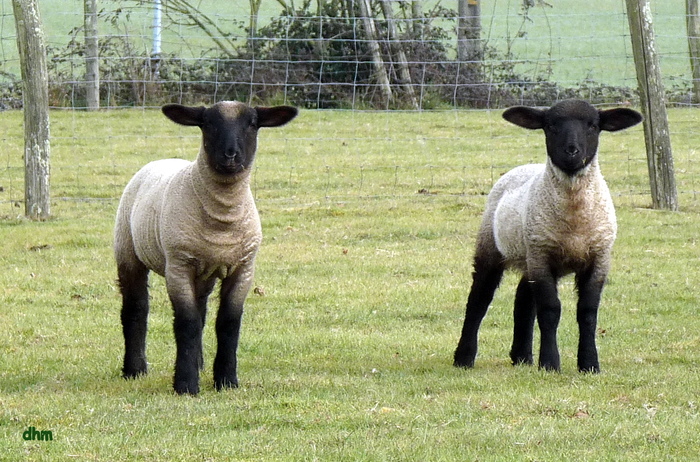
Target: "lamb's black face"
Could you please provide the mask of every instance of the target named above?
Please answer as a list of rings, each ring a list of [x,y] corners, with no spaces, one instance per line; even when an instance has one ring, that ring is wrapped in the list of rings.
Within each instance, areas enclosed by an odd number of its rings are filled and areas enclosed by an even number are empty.
[[[215,172],[224,176],[234,176],[249,169],[254,161],[257,144],[257,132],[260,127],[276,127],[284,125],[297,116],[297,109],[290,106],[260,107],[251,107],[243,103],[232,101],[224,101],[216,104],[209,108],[203,107],[190,107],[177,104],[170,104],[163,106],[162,110],[165,115],[176,123],[188,126],[198,126],[203,132],[203,147],[208,167]]]
[[[639,113],[631,109],[621,108],[598,110],[584,100],[564,100],[547,109],[541,109],[518,106],[507,109],[503,114],[504,118],[514,124],[527,129],[543,129],[546,137],[547,154],[554,166],[569,176],[573,176],[587,167],[593,160],[597,153],[600,131],[618,131],[640,123],[643,119]]]
[[[553,164],[568,175],[572,176],[589,165],[597,153],[600,130],[599,112],[591,105],[582,101],[565,101],[547,111],[544,118],[544,130],[546,138],[547,153]]]
[[[215,105],[204,112],[201,128],[203,135],[203,144],[207,162],[211,169],[222,175],[234,175],[249,168],[252,164],[254,159],[257,145],[257,115],[254,109],[241,104],[233,103]]]

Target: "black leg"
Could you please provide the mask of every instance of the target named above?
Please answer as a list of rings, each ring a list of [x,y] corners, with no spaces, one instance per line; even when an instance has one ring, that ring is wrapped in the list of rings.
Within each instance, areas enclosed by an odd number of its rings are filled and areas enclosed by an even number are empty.
[[[557,279],[552,275],[537,279],[533,282],[532,289],[534,298],[537,308],[537,319],[541,335],[541,342],[539,360],[539,367],[547,370],[560,371],[560,358],[557,343],[557,330],[561,315],[561,306],[557,292]]]
[[[220,299],[220,307],[216,318],[217,352],[214,364],[214,379],[216,390],[238,387],[237,368],[237,351],[245,298],[252,283],[253,269],[253,262],[249,262],[245,267],[238,270],[228,278],[222,281]]]
[[[196,289],[197,297],[197,310],[201,317],[202,330],[206,324],[207,307],[208,299],[217,281],[214,277],[197,285]],[[200,347],[200,356],[198,360],[198,367],[200,371],[204,369],[203,347]]]
[[[139,263],[134,265],[121,264],[118,268],[118,277],[122,298],[121,322],[125,344],[124,362],[122,372],[124,378],[132,378],[147,373],[146,346],[147,322],[149,310],[148,291],[148,269]]]
[[[502,263],[483,263],[476,258],[475,263],[475,270],[473,274],[473,281],[466,308],[465,318],[460,339],[454,355],[454,367],[473,367],[477,352],[478,330],[492,300],[496,289],[500,283],[504,270]]]
[[[520,281],[516,291],[514,306],[514,326],[513,341],[510,355],[513,365],[524,364],[533,365],[533,356],[532,352],[533,340],[533,333],[536,314],[536,309],[529,280],[524,276]]]
[[[166,283],[168,292],[174,311],[174,330],[176,342],[176,360],[173,386],[176,393],[181,394],[199,394],[199,364],[202,354],[202,317],[197,308],[194,284],[194,273],[190,270],[178,268],[166,268]]]
[[[183,394],[187,393],[195,395],[199,393],[199,370],[198,363],[201,356],[201,318],[198,316],[186,316],[181,309],[175,308],[174,330],[177,348],[174,381],[174,390],[179,394]]]
[[[579,297],[577,308],[577,320],[579,328],[578,363],[578,369],[582,372],[591,372],[596,373],[600,372],[595,336],[596,335],[597,317],[598,309],[605,280],[605,276],[598,274],[592,270],[577,274],[576,281]]]

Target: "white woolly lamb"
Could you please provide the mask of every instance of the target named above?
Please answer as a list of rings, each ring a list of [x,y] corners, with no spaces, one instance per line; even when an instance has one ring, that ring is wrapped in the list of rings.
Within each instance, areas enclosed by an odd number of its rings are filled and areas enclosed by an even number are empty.
[[[174,327],[177,349],[173,389],[178,393],[198,394],[199,388],[199,370],[202,366],[202,331],[205,321],[207,300],[217,281],[221,278],[220,305],[216,321],[217,351],[214,363],[214,381],[217,389],[238,386],[236,354],[244,301],[252,283],[255,256],[262,237],[259,216],[249,187],[251,167],[256,153],[258,128],[281,126],[295,117],[298,110],[289,106],[253,108],[239,102],[220,102],[209,108],[170,104],[162,108],[164,114],[176,123],[200,127],[203,136],[199,154],[194,162],[172,159],[151,162],[137,172],[125,188],[117,212],[114,247],[123,302],[121,316],[125,345],[123,376],[130,379],[147,372],[145,346],[149,306],[147,285],[149,270],[165,277],[168,294],[174,310]]]
[[[505,269],[513,267],[523,274],[516,291],[514,306],[514,334],[510,356],[513,364],[533,364],[532,349],[534,323],[537,318],[541,336],[539,367],[549,370],[561,370],[556,334],[562,308],[557,293],[557,281],[564,276],[574,272],[578,292],[577,319],[579,327],[578,369],[583,372],[600,372],[595,338],[598,308],[602,291],[610,266],[611,249],[616,236],[616,221],[613,202],[598,165],[597,150],[600,131],[619,131],[641,122],[642,117],[638,112],[624,108],[598,110],[583,100],[565,100],[545,110],[525,107],[513,107],[504,112],[503,117],[511,123],[529,129],[543,129],[546,137],[547,164],[521,166],[510,171],[497,181],[489,195],[481,227],[478,234],[474,261],[473,284],[469,295],[461,337],[454,355],[454,365],[458,367],[473,367],[477,351],[478,330]]]

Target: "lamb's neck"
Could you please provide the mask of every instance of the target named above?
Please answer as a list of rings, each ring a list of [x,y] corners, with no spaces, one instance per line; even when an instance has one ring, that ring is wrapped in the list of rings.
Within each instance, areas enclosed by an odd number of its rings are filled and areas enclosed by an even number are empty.
[[[546,168],[544,181],[550,183],[542,190],[547,192],[548,202],[552,205],[558,220],[571,223],[579,223],[580,218],[585,220],[597,214],[590,212],[604,206],[600,201],[606,201],[609,194],[599,169],[597,157],[584,169],[574,176],[569,176],[549,163]]]
[[[251,207],[252,199],[250,188],[250,175],[248,171],[241,172],[233,178],[223,178],[210,170],[201,154],[193,164],[191,179],[194,191],[206,215],[212,219],[224,223],[230,223],[239,222],[247,217],[251,213],[255,213],[255,208]]]
[[[547,182],[552,183],[555,188],[566,196],[575,197],[581,195],[583,191],[596,188],[600,181],[601,175],[597,155],[587,166],[572,176],[555,167],[548,157],[547,164],[545,173]]]

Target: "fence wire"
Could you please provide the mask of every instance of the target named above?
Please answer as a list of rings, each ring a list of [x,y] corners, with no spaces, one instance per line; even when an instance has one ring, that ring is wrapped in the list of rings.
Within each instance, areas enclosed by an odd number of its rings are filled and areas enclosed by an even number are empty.
[[[293,104],[307,111],[335,110],[357,113],[356,124],[365,112],[386,111],[386,118],[409,114],[439,113],[450,119],[461,112],[483,114],[495,120],[501,108],[517,104],[546,106],[566,97],[584,98],[598,105],[637,105],[638,97],[624,0],[573,1],[481,1],[480,36],[471,55],[459,59],[457,1],[391,1],[395,36],[380,3],[373,0],[369,18],[356,13],[353,0],[304,4],[285,12],[277,1],[264,0],[257,16],[250,16],[250,2],[237,1],[224,5],[213,0],[203,0],[187,13],[179,9],[186,1],[164,1],[162,52],[153,56],[153,10],[150,1],[101,1],[97,33],[100,44],[100,105],[103,109],[156,108],[169,101],[204,105],[227,98],[259,104]],[[483,195],[503,169],[534,159],[517,157],[505,165],[501,158],[475,164],[468,161],[421,163],[389,160],[379,165],[333,163],[284,167],[284,180],[269,177],[263,160],[253,178],[258,201],[296,201],[307,203],[390,197],[410,198],[418,194]],[[669,106],[685,108],[692,112],[674,118],[671,127],[675,157],[681,201],[696,203],[698,167],[694,148],[699,133],[692,111],[698,106],[693,94],[683,3],[652,1],[657,43]],[[80,111],[86,108],[83,1],[43,1],[40,6],[49,52],[50,105],[57,110]],[[309,130],[317,135],[286,135],[286,149],[305,149],[305,144],[373,146],[402,145],[407,135],[400,124],[385,122],[384,130],[358,131],[341,140],[321,116],[311,118]],[[10,0],[1,0],[0,11],[0,109],[21,109],[21,92],[14,20]],[[2,135],[5,146],[0,172],[0,201],[9,216],[23,200],[22,132],[15,127]],[[52,171],[52,190],[55,199],[115,202],[124,185],[115,183],[95,197],[82,178],[91,171],[85,166],[55,163]],[[517,140],[520,134],[511,130],[508,135],[476,134],[453,128],[442,134],[440,128],[421,137],[427,149],[464,147],[470,143],[484,144],[483,152]],[[614,191],[634,205],[647,203],[648,184],[637,172],[644,172],[644,154],[630,149],[616,159],[627,173]],[[77,137],[70,127],[52,128],[52,144],[63,147]],[[120,175],[135,171],[137,163],[110,166]],[[309,197],[303,185],[309,181],[318,182],[316,197]],[[367,35],[367,19],[375,22],[377,36]],[[384,82],[377,76],[377,57],[387,76]],[[117,136],[143,138],[142,132]],[[420,2],[420,17],[411,8]],[[372,53],[372,42],[378,44],[378,54]]]

